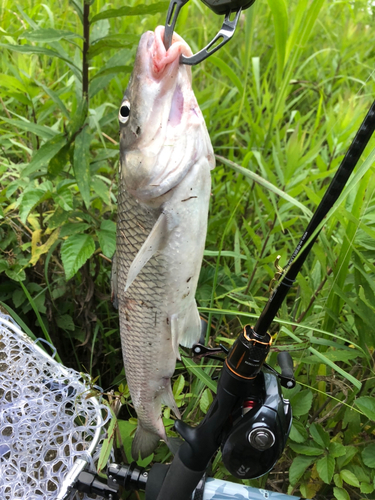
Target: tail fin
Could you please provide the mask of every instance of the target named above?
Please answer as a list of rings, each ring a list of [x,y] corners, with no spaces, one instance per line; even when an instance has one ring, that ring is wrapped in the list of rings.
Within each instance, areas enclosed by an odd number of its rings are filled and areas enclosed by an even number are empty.
[[[132,445],[131,454],[132,452],[132,457],[136,462],[139,458],[139,454],[143,460],[152,453],[156,447],[160,439],[159,435],[154,432],[144,429],[138,421],[138,425]]]

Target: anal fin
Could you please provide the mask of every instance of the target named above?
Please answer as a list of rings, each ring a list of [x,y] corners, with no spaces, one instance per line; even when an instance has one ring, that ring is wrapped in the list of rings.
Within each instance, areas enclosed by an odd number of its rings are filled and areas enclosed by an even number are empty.
[[[172,339],[173,343],[173,349],[176,354],[177,359],[180,359],[178,348],[179,344],[189,348],[199,341],[201,333],[201,321],[195,300],[192,300],[187,308],[177,314],[172,315],[171,320]]]

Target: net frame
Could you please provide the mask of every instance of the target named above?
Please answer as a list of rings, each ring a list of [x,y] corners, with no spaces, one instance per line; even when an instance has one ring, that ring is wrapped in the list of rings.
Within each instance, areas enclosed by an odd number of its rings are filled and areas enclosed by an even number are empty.
[[[67,368],[56,361],[37,344],[38,339],[34,342],[23,332],[10,316],[0,313],[0,496],[2,500],[66,500],[76,498],[87,500],[93,498],[87,495],[79,496],[72,486],[80,472],[86,468],[96,473],[95,463],[100,455],[100,445],[105,437],[105,425],[111,417],[107,407],[99,402],[96,397],[84,397],[91,388],[78,372]],[[47,467],[44,458],[51,441],[55,444],[52,448],[57,457],[55,461],[60,468],[57,472],[52,465]],[[56,432],[64,425],[60,422],[65,422],[64,432],[65,442]],[[47,491],[48,480],[57,486],[54,491]],[[34,471],[32,467],[40,462],[43,473]],[[34,493],[26,484],[34,483]],[[39,433],[44,438],[33,439]],[[43,476],[42,481],[37,479],[38,474]],[[13,429],[18,429],[18,435],[14,434]],[[47,437],[51,439],[46,447]]]

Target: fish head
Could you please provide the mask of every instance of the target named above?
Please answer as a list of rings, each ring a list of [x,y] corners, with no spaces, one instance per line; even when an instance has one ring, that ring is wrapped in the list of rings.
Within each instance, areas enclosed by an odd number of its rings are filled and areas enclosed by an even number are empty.
[[[133,71],[119,110],[120,136],[120,178],[124,180],[126,189],[134,196],[143,201],[152,200],[161,196],[173,189],[185,176],[187,172],[202,155],[214,156],[205,123],[192,89],[191,67],[179,63],[180,55],[192,56],[191,49],[183,39],[174,33],[170,49],[166,50],[163,41],[164,27],[160,26],[153,32],[149,31],[143,34],[139,43]]]

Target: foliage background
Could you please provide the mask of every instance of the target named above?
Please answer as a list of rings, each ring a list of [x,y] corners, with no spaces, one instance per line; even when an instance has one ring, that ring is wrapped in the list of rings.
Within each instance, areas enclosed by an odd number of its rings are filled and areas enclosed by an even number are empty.
[[[118,108],[127,83],[140,34],[164,22],[168,2],[146,5],[137,0],[122,5],[118,2],[63,0],[13,2],[2,0],[0,15],[0,129],[0,302],[31,336],[44,336],[55,345],[63,363],[90,374],[104,390],[113,389],[124,404],[120,412],[117,440],[122,458],[127,461],[135,420],[122,369],[117,314],[110,302],[110,262],[115,249],[116,205],[118,158]],[[233,42],[193,70],[193,83],[218,159],[213,182],[206,251],[197,293],[198,304],[212,328],[208,330],[209,342],[232,342],[242,325],[254,321],[267,301],[277,255],[281,255],[280,266],[285,265],[374,97],[374,8],[370,1],[259,0],[243,14]],[[251,484],[306,497],[346,499],[375,498],[374,385],[375,308],[375,176],[372,138],[341,203],[336,206],[272,329],[275,349],[268,362],[275,367],[277,350],[289,349],[295,361],[297,388],[286,393],[293,405],[294,417],[289,443],[275,470]],[[211,379],[216,364],[196,365],[186,356],[177,367],[173,390],[187,422],[199,422],[209,405],[217,382]],[[197,0],[193,0],[183,9],[176,28],[196,52],[212,39],[222,22]],[[212,467],[213,475],[232,480],[217,456]],[[168,451],[163,445],[146,462],[168,460]],[[90,30],[90,44],[83,44],[83,29]],[[165,424],[170,428],[174,422],[165,408]]]

